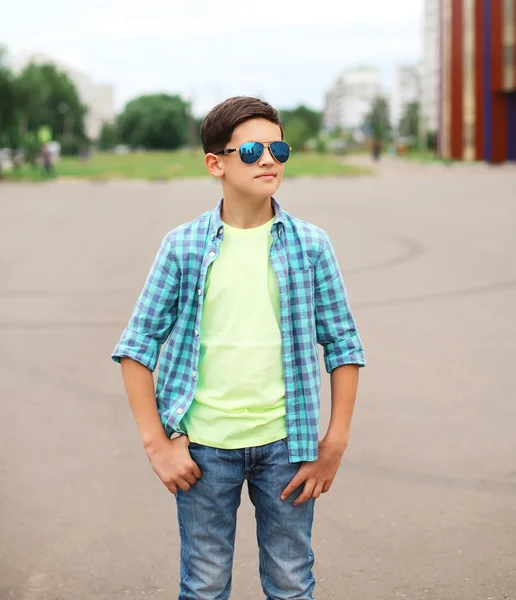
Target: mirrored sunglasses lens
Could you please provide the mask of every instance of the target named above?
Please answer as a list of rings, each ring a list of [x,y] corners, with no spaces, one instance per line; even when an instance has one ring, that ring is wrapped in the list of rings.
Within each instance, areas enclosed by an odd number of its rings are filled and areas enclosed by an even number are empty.
[[[281,163],[285,163],[289,159],[290,153],[290,149],[287,143],[282,141],[280,141],[271,143],[270,148],[276,160]]]
[[[242,145],[239,152],[242,161],[247,164],[252,164],[258,161],[262,154],[264,150],[263,144],[256,142],[249,142]]]

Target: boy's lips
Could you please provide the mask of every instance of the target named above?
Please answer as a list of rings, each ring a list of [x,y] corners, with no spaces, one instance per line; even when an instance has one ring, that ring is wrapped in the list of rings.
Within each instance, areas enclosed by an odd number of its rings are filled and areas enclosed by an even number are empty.
[[[276,176],[276,174],[271,172],[266,172],[264,173],[259,174],[261,175],[256,176],[256,178],[271,178]]]

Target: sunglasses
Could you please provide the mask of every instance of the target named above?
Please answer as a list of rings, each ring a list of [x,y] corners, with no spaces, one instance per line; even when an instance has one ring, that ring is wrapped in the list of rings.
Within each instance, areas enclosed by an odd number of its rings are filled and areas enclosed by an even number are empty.
[[[238,150],[241,161],[249,165],[256,163],[262,157],[265,147],[269,149],[274,159],[280,163],[286,163],[289,158],[291,149],[289,145],[283,141],[275,141],[268,144],[264,144],[259,142],[246,142],[238,148],[220,150],[220,151],[213,153],[220,156],[220,154],[227,155]]]

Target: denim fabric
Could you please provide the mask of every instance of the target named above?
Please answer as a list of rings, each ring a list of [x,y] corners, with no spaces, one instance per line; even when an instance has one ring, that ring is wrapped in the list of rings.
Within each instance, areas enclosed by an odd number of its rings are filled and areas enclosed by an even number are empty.
[[[176,495],[181,542],[180,589],[179,600],[226,600],[230,597],[237,511],[240,504],[243,482],[247,480],[249,495],[255,509],[259,555],[259,569],[262,588],[267,600],[312,600],[315,581],[312,571],[314,556],[310,545],[315,499],[294,507],[293,502],[303,489],[302,485],[285,501],[280,500],[280,494],[297,472],[300,464],[289,462],[287,443],[285,439],[258,447],[233,450],[218,449],[193,443],[189,447],[192,458],[201,469],[202,477],[186,492],[179,490]]]

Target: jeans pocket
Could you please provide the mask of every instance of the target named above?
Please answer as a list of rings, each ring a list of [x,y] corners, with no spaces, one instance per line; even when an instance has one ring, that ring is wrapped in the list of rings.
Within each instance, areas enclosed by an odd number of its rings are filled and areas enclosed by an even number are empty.
[[[189,442],[188,448],[190,450],[188,451],[200,449],[204,446],[200,444],[195,442]]]

